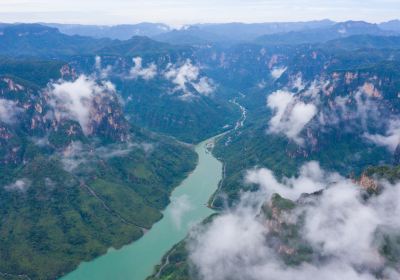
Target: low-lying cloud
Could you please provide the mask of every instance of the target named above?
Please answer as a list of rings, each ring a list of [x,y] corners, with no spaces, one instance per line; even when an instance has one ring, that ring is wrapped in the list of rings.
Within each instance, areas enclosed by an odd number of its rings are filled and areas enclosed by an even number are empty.
[[[86,145],[79,141],[73,141],[64,149],[59,153],[59,156],[63,165],[64,170],[71,172],[77,171],[81,167],[86,164],[95,162],[95,161],[100,159],[105,160],[121,157],[127,157],[130,153],[136,149],[142,150],[146,155],[150,154],[155,148],[155,144],[143,142],[141,143],[127,142],[114,144],[104,145],[97,147],[90,145]]]
[[[297,99],[291,92],[279,90],[268,96],[267,101],[267,106],[274,111],[274,115],[269,122],[269,132],[278,134],[281,133],[285,134],[288,138],[299,144],[303,144],[304,140],[299,135],[303,129],[312,119],[317,113],[317,107],[311,103],[305,103]]]
[[[95,59],[95,69],[97,73],[101,79],[105,79],[109,77],[109,76],[112,72],[113,68],[111,65],[107,65],[107,66],[103,68],[102,65],[102,59],[100,56],[96,56]]]
[[[16,122],[17,118],[17,116],[21,111],[22,113],[22,109],[17,106],[16,102],[10,100],[4,99],[0,99],[0,121],[8,124],[12,124]]]
[[[143,67],[143,61],[141,57],[137,57],[133,58],[134,65],[130,70],[129,77],[130,79],[134,79],[141,78],[147,81],[153,79],[157,74],[157,68],[156,64],[152,63],[147,67]]]
[[[290,83],[292,90],[283,89],[274,92],[267,97],[267,107],[273,111],[273,115],[269,121],[268,133],[282,134],[300,145],[304,144],[304,138],[309,136],[301,133],[307,127],[311,128],[310,135],[315,138],[310,141],[315,140],[317,134],[332,131],[332,129],[340,129],[347,133],[352,133],[361,140],[375,144],[379,146],[386,147],[389,151],[394,152],[400,143],[400,119],[382,100],[381,96],[371,94],[365,91],[364,87],[360,87],[343,95],[336,94],[331,96],[334,92],[334,85],[332,81],[319,80],[315,80],[306,85],[301,82],[301,75],[297,75]],[[296,91],[298,87],[302,88],[300,92]]]
[[[276,67],[271,70],[271,74],[272,78],[276,80],[280,78],[287,69],[286,67]]]
[[[115,87],[111,82],[107,81],[99,82],[101,83],[96,82],[94,78],[85,75],[81,75],[75,81],[67,81],[61,80],[50,85],[48,91],[51,98],[52,98],[51,103],[55,111],[56,118],[63,118],[72,119],[78,121],[83,131],[86,135],[90,134],[90,127],[89,125],[91,117],[94,98],[104,95],[115,93]]]
[[[385,147],[391,151],[394,152],[398,146],[400,142],[400,120],[398,119],[394,119],[389,122],[389,127],[385,134],[375,134],[365,133],[364,136],[366,139],[376,144],[376,145]]]
[[[400,184],[391,185],[386,182],[381,182],[384,187],[382,194],[365,199],[362,188],[352,181],[337,174],[323,171],[316,162],[305,164],[297,177],[286,178],[279,183],[270,170],[264,169],[253,170],[248,173],[247,180],[260,186],[259,192],[245,193],[238,205],[215,218],[211,223],[199,227],[191,233],[188,245],[190,262],[201,280],[241,280],[245,279],[256,280],[293,280],[326,279],[331,280],[344,279],[348,280],[399,279],[400,273],[381,254],[381,246],[386,234],[400,231],[398,216],[400,212]],[[296,208],[281,217],[285,223],[303,225],[299,228],[302,240],[312,247],[314,257],[297,265],[286,265],[279,252],[268,241],[268,234],[273,230],[273,223],[267,223],[260,213],[261,205],[270,200],[272,194],[277,192],[296,201],[303,192],[313,192],[321,189],[322,193],[311,195],[306,202],[298,202]]]
[[[18,179],[14,182],[10,184],[4,186],[4,189],[7,191],[26,192],[27,191],[31,184],[30,180],[29,180],[25,178],[21,178],[23,179]]]
[[[165,78],[172,81],[176,86],[174,91],[182,91],[185,97],[194,97],[194,95],[190,88],[193,87],[198,93],[202,95],[207,96],[214,92],[215,88],[214,82],[210,79],[206,77],[200,77],[200,70],[197,66],[193,65],[190,60],[186,60],[184,64],[178,65],[169,64],[166,69],[164,74]]]
[[[182,219],[186,212],[190,211],[193,207],[188,196],[187,195],[183,195],[173,199],[171,202],[171,217],[173,222],[177,229],[181,229]]]

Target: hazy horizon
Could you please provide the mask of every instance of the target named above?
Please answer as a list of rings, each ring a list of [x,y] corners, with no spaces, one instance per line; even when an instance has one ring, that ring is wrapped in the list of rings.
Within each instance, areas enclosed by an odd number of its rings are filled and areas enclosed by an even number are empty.
[[[399,17],[400,3],[395,0],[351,0],[347,1],[341,0],[332,3],[322,0],[313,0],[309,1],[303,0],[250,0],[246,1],[236,0],[218,0],[214,1],[208,0],[149,0],[145,2],[141,1],[116,0],[111,3],[104,0],[88,0],[84,1],[71,0],[67,3],[60,0],[2,0],[0,4],[0,22],[9,23],[18,22],[31,23],[35,22],[102,25],[133,24],[143,22],[152,22],[163,23],[173,26],[179,26],[200,23],[228,23],[232,22],[253,23],[309,21],[327,19],[335,21],[361,20],[373,23],[385,22]],[[354,10],[357,10],[357,16],[354,15]]]
[[[178,25],[169,24],[165,22],[153,22],[149,21],[129,22],[125,22],[112,24],[92,23],[88,23],[70,22],[72,23],[64,22],[56,22],[36,21],[29,22],[25,21],[13,21],[15,22],[9,21],[10,22],[4,21],[0,21],[0,24],[49,24],[71,25],[94,26],[110,26],[108,27],[123,25],[153,24],[157,24],[166,25],[172,28],[176,28],[178,29],[186,26],[197,25],[205,24],[203,25],[232,24],[249,24],[247,25],[256,24],[263,24],[286,23],[299,23],[325,21],[331,21],[336,23],[352,21],[358,21],[365,22],[373,24],[379,24],[388,22],[393,21],[400,21],[400,18],[396,18],[390,19],[383,21],[377,22],[373,22],[365,20],[357,20],[349,19],[341,21],[338,21],[327,18],[323,19],[316,19],[293,21],[276,21],[254,22],[242,22],[238,21],[216,22],[197,22]]]

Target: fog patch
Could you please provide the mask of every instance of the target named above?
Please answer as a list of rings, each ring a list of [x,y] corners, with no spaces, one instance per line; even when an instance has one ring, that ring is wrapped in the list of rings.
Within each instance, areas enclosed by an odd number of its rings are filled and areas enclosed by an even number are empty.
[[[65,171],[71,172],[75,171],[81,166],[101,159],[106,160],[114,158],[123,157],[129,156],[130,153],[136,149],[142,150],[146,156],[150,154],[155,148],[155,144],[146,142],[140,143],[129,142],[105,145],[96,147],[91,145],[86,145],[79,141],[73,141],[64,149],[59,153],[63,166]]]
[[[27,178],[23,178],[21,179],[17,179],[15,182],[4,186],[4,188],[6,191],[15,192],[26,192],[30,186],[31,184],[30,180],[26,179]]]
[[[48,135],[47,135],[43,137],[31,137],[30,139],[36,146],[40,147],[44,147],[49,145],[50,143],[48,137]]]
[[[197,66],[193,65],[190,60],[186,60],[185,63],[179,66],[177,65],[169,64],[166,69],[164,73],[165,78],[172,81],[176,86],[173,91],[180,91],[184,93],[184,97],[190,98],[195,96],[189,87],[193,87],[200,95],[208,96],[213,93],[215,89],[215,85],[212,79],[205,77],[200,77],[200,70]]]
[[[153,63],[150,64],[147,68],[143,67],[143,62],[141,57],[134,57],[133,60],[134,66],[130,69],[129,76],[130,79],[134,79],[141,78],[147,81],[153,79],[157,74],[157,66]]]
[[[97,83],[93,77],[82,75],[74,81],[67,81],[61,80],[55,83],[50,84],[48,91],[51,98],[50,104],[55,109],[55,116],[57,120],[63,118],[72,119],[78,121],[85,135],[90,134],[90,120],[93,113],[93,104],[94,98],[104,95],[110,95],[116,92],[115,86],[110,81],[105,81]]]
[[[150,143],[144,143],[146,142],[141,143],[127,142],[128,143],[111,144],[106,146],[102,146],[95,149],[95,154],[100,157],[106,159],[117,157],[123,157],[128,155],[135,149],[139,149],[143,150],[146,154],[150,154],[154,149],[154,144]]]
[[[174,224],[178,230],[181,229],[182,221],[183,216],[189,211],[193,209],[192,203],[187,195],[182,195],[178,197],[174,197],[171,202],[171,217]]]
[[[276,67],[278,68],[273,68],[271,71],[271,75],[274,80],[276,80],[280,78],[287,69],[286,67]]]
[[[305,142],[299,135],[303,129],[313,118],[317,113],[317,107],[311,103],[305,103],[297,99],[291,92],[279,90],[268,96],[267,101],[267,106],[274,111],[274,116],[270,119],[268,132],[276,134],[285,134],[290,139],[301,145]]]
[[[8,124],[14,124],[17,120],[17,115],[23,111],[22,108],[18,107],[16,102],[5,99],[0,99],[0,121],[5,123]]]
[[[71,143],[62,151],[61,156],[61,161],[65,170],[69,172],[73,171],[82,164],[87,163],[89,160],[88,155],[84,146],[81,142],[77,141],[75,143],[75,141]]]
[[[379,146],[381,146],[386,147],[389,151],[394,152],[399,144],[400,142],[400,119],[395,119],[397,120],[391,120],[389,123],[389,127],[385,134],[374,134],[364,133],[364,137],[369,141]]]
[[[97,73],[101,79],[105,79],[108,78],[111,73],[113,69],[111,65],[107,65],[104,69],[102,66],[102,60],[100,56],[96,56],[95,59],[95,69]]]

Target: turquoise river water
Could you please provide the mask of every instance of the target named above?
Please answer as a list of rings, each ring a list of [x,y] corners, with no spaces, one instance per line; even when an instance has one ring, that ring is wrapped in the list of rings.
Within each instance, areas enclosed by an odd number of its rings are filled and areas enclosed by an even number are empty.
[[[158,222],[140,239],[118,250],[111,249],[104,255],[89,262],[81,263],[77,269],[60,279],[63,280],[143,280],[152,273],[155,265],[159,264],[163,255],[186,236],[191,227],[204,219],[213,213],[211,209],[207,207],[207,203],[212,194],[217,190],[219,182],[222,178],[222,163],[215,158],[206,148],[214,144],[215,138],[211,138],[195,146],[195,149],[199,157],[198,164],[195,169],[172,193],[170,205],[163,212],[163,218]]]

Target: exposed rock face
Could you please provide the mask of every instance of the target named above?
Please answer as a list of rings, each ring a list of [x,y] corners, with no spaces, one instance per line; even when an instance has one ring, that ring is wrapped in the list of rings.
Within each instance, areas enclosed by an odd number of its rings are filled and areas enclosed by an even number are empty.
[[[264,204],[262,208],[262,212],[266,220],[265,225],[268,229],[268,235],[266,236],[268,244],[277,252],[287,264],[298,265],[306,261],[310,260],[313,254],[312,249],[300,235],[301,224],[298,220],[293,218],[292,213],[296,207],[296,203],[290,200],[284,198],[277,194],[274,194],[271,199]]]
[[[379,187],[376,181],[372,178],[363,173],[360,178],[357,182],[362,188],[368,191],[374,192],[378,192],[379,188]]]
[[[83,129],[77,121],[56,111],[53,106],[53,96],[46,90],[40,88],[26,81],[9,77],[0,77],[0,100],[9,105],[11,111],[3,114],[8,121],[0,119],[0,142],[2,149],[0,164],[5,165],[17,165],[21,163],[25,160],[23,156],[25,152],[22,143],[28,139],[32,140],[35,145],[47,145],[52,149],[62,148],[68,145],[73,141],[82,141],[86,138],[96,138],[106,142],[125,142],[130,138],[129,125],[125,118],[117,96],[113,91],[98,95],[90,100],[89,118],[87,130],[89,133],[85,134]],[[67,78],[71,79],[76,76],[75,70],[66,64],[60,69],[61,74]]]

